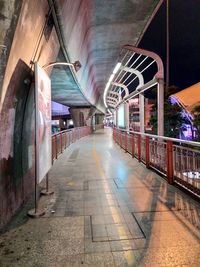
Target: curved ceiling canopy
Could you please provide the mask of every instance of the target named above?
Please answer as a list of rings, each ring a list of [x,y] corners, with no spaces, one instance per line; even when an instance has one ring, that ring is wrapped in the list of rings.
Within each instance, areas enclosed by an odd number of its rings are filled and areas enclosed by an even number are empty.
[[[77,81],[71,77],[67,69],[61,69],[55,68],[52,73],[53,99],[58,102],[72,106],[75,105],[88,105],[88,103],[96,106],[99,110],[104,111],[103,96],[105,85],[108,80],[110,72],[114,67],[116,60],[122,46],[127,43],[136,44],[148,20],[151,16],[157,5],[160,0],[150,0],[146,1],[142,0],[132,1],[110,0],[108,5],[108,0],[81,0],[55,1],[49,0],[55,11],[63,45],[62,48],[67,52],[68,58],[65,57],[68,62],[80,61],[82,66],[76,75]],[[126,87],[122,87],[123,92],[127,92]]]
[[[158,55],[152,52],[129,45],[125,45],[122,49],[119,56],[117,64],[106,85],[104,92],[104,103],[106,108],[115,108],[120,102],[123,98],[127,98],[129,94],[139,90],[141,88],[146,84],[150,82],[155,79],[163,79],[164,75],[163,65],[162,61]],[[112,101],[109,99],[112,98]]]

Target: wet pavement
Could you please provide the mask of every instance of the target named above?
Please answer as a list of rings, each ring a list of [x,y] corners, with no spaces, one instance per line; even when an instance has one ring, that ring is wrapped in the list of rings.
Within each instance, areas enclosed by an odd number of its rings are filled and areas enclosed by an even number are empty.
[[[39,206],[46,211],[45,215],[37,219],[28,219],[26,213],[32,204],[31,200],[14,219],[9,226],[6,232],[0,235],[0,267],[9,266],[67,267],[84,266],[150,266],[154,267],[161,266],[200,266],[200,205],[189,196],[172,186],[157,174],[138,162],[112,142],[111,129],[104,129],[91,136],[83,138],[70,146],[57,160],[49,174],[51,187],[54,191],[54,195],[41,197]]]

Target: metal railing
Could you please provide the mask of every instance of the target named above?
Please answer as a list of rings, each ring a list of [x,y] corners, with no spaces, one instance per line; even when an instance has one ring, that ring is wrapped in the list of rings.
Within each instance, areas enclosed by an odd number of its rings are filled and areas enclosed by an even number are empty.
[[[67,130],[62,131],[52,135],[52,164],[56,158],[57,159],[60,154],[71,144],[75,142],[81,138],[88,135],[92,133],[92,128],[89,126],[85,126],[83,127],[79,127]]]
[[[56,133],[52,135],[52,165],[55,159],[56,160],[61,153],[71,144],[75,142],[81,138],[85,136],[90,135],[93,131],[91,126],[85,126],[81,127],[78,127],[66,130]],[[102,124],[98,124],[94,126],[96,130],[103,129],[104,127],[104,125]]]
[[[188,190],[192,193],[199,197],[200,197],[200,143],[161,136],[152,135],[138,132],[121,130],[114,128],[113,131],[113,137],[114,141],[120,145],[120,147],[137,159],[145,164],[147,168],[152,168],[164,175],[167,179],[170,184],[176,183]]]

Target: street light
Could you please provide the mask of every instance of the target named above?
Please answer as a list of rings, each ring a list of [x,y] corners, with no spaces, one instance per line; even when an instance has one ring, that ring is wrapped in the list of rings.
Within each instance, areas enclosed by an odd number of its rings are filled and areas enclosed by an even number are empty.
[[[68,66],[72,67],[75,71],[76,72],[81,68],[81,64],[80,61],[75,61],[74,63],[64,62],[51,62],[47,64],[42,67],[44,69],[55,66],[59,65],[64,66]]]
[[[51,62],[43,66],[42,69],[44,70],[50,67],[57,66],[57,65],[66,66],[72,67],[75,72],[77,72],[81,67],[81,63],[78,61],[73,62],[75,63],[63,62]],[[35,180],[35,208],[29,211],[28,214],[30,217],[35,218],[42,216],[45,212],[41,210],[40,212],[37,208],[37,191],[38,193],[37,186],[37,181],[38,183],[37,176],[37,171],[36,171]],[[37,153],[36,151],[38,151],[37,144],[37,138],[36,140],[37,132],[37,123],[36,118],[35,120],[35,169],[37,170],[38,166],[37,159]],[[46,174],[46,189],[41,191],[42,194],[45,195],[49,195],[53,193],[52,191],[49,191],[49,188],[48,183],[49,185],[48,178],[48,171]],[[37,90],[35,89],[35,103],[38,96]],[[37,69],[38,63],[36,62],[32,62],[31,60],[31,64],[35,63],[34,64],[35,68]],[[35,118],[38,116],[36,106],[35,107]],[[37,76],[38,78],[38,73],[35,77]],[[26,81],[26,83],[27,83],[26,79],[24,82]],[[36,88],[36,86],[34,87]]]

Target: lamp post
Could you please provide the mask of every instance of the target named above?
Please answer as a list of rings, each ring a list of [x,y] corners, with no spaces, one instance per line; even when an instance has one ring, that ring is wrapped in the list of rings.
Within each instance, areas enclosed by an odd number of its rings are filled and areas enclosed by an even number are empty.
[[[76,72],[81,68],[81,64],[80,61],[75,61],[74,63],[66,62],[52,62],[48,63],[43,66],[42,65],[42,69],[46,70],[48,68],[56,66],[67,66],[72,67],[75,72]],[[46,175],[46,189],[41,191],[41,194],[44,195],[49,195],[54,193],[55,192],[49,191],[49,185],[48,176],[48,172]]]
[[[35,218],[42,216],[45,212],[41,210],[38,210],[37,206],[37,194],[38,188],[37,190],[38,176],[38,160],[37,156],[38,152],[38,145],[39,143],[37,141],[37,122],[38,112],[36,104],[35,107],[35,173],[36,171],[35,178],[35,208],[29,211],[28,214],[30,217]],[[42,67],[41,68],[45,71],[47,68],[59,65],[62,66],[71,66],[76,73],[81,67],[81,65],[79,61],[75,61],[74,63],[64,62],[51,62],[47,64]],[[44,195],[48,195],[53,194],[53,192],[49,190],[48,171],[46,174],[46,188],[40,192]],[[36,85],[35,86],[35,103],[36,103],[38,95],[38,89]],[[35,76],[38,80],[38,75],[36,69],[35,72]],[[34,63],[35,69],[38,65],[37,62]]]
[[[52,62],[47,64],[42,67],[44,70],[50,67],[57,66],[68,66],[72,67],[75,71],[76,73],[81,67],[81,63],[78,61],[73,62],[75,63],[63,62]]]

